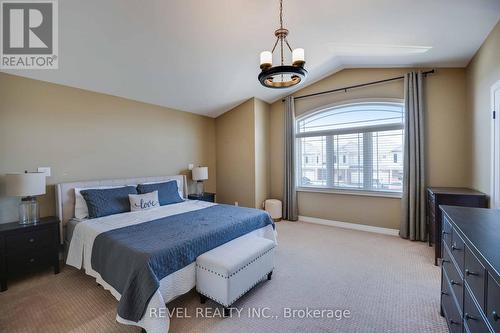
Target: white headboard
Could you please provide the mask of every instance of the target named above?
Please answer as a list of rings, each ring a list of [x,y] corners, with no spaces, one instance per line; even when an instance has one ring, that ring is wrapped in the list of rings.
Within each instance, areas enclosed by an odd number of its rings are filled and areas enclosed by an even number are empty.
[[[69,220],[74,217],[75,199],[74,192],[74,188],[81,188],[99,186],[106,186],[135,185],[148,182],[156,182],[172,180],[177,180],[178,188],[182,190],[183,197],[187,198],[187,184],[185,175],[175,175],[173,176],[162,176],[152,177],[132,178],[120,179],[102,180],[84,181],[72,182],[56,184],[56,213],[61,222],[61,237],[64,237],[62,228],[66,225]]]

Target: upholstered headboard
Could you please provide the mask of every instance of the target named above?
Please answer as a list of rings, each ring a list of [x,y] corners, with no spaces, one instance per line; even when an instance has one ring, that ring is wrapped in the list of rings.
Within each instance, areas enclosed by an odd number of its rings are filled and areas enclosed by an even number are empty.
[[[103,180],[85,181],[62,183],[56,185],[56,213],[61,222],[61,237],[64,237],[63,228],[67,223],[71,219],[74,217],[75,201],[74,188],[81,188],[99,186],[106,186],[135,185],[148,182],[156,182],[172,180],[176,180],[179,188],[182,192],[184,198],[187,198],[187,189],[186,176],[182,175],[176,175],[172,176],[163,176],[151,177],[133,178],[119,179]]]

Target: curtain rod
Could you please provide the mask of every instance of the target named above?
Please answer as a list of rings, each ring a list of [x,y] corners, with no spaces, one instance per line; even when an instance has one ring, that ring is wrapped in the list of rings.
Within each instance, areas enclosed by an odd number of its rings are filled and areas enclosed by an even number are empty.
[[[349,90],[362,87],[379,84],[404,79],[404,76],[398,76],[400,77],[396,77],[382,80],[374,81],[366,83],[354,85],[336,89],[319,92],[295,97],[294,100],[316,96],[325,94],[338,92],[341,91],[347,92]],[[435,73],[434,69],[431,70],[422,72],[424,76]],[[286,99],[282,99],[282,103],[284,100]]]

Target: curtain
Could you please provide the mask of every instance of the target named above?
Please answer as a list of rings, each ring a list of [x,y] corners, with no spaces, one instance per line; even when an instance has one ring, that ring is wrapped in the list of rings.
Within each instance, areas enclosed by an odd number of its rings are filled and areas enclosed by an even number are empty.
[[[294,221],[298,220],[297,194],[296,191],[295,159],[295,119],[294,100],[293,96],[288,96],[285,100],[284,125],[284,145],[285,150],[284,177],[284,182],[283,195],[284,199],[283,206],[283,216],[285,220]]]
[[[405,115],[404,126],[404,162],[403,185],[402,210],[402,217],[400,229],[400,237],[413,240],[425,241],[426,237],[425,194],[424,151],[424,112],[423,97],[422,72],[412,72],[406,74],[404,80]]]

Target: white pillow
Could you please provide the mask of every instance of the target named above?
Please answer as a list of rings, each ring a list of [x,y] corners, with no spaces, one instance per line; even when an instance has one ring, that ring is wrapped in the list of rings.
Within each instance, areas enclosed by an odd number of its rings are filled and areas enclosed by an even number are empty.
[[[75,216],[73,216],[77,219],[84,219],[88,218],[89,212],[88,213],[88,208],[85,200],[81,194],[80,191],[84,190],[93,189],[105,189],[114,188],[125,187],[122,185],[118,186],[100,186],[85,188],[74,188],[75,198]]]
[[[158,191],[148,192],[150,193],[140,194],[129,194],[130,207],[131,211],[140,211],[152,209],[160,207],[158,196]]]

